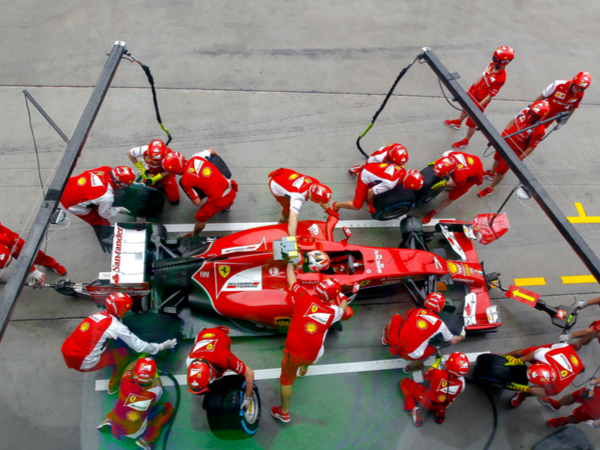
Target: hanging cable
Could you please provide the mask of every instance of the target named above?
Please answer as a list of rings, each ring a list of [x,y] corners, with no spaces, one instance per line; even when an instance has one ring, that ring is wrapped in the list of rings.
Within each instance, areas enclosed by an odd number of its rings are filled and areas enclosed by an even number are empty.
[[[439,78],[438,79],[438,83],[440,87],[440,89],[444,97],[450,106],[455,109],[461,112],[461,113],[464,112],[462,109],[455,106],[451,103],[449,98],[447,96]],[[453,101],[455,101],[454,98]]]

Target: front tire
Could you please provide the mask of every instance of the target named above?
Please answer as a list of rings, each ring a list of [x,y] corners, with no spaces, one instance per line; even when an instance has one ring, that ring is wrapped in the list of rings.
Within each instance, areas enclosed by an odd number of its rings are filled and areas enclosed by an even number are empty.
[[[374,219],[382,221],[394,219],[399,217],[409,212],[415,205],[415,192],[411,190],[405,189],[399,184],[395,188],[378,195],[374,196],[373,206],[375,213],[371,214]]]
[[[433,166],[428,166],[421,171],[424,180],[424,184],[422,188],[416,192],[416,201],[417,205],[420,205],[428,203],[434,199],[443,192],[444,188],[443,186],[439,186],[434,189],[433,187],[443,180],[443,178],[437,176],[433,171]]]
[[[528,385],[528,381],[525,366],[505,366],[507,360],[503,356],[495,354],[483,354],[478,356],[474,373],[474,379],[478,382],[500,388],[509,389],[512,383]]]

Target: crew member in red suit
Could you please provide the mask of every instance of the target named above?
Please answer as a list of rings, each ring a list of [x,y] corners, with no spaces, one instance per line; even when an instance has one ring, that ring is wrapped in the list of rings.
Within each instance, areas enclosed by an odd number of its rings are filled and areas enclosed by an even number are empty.
[[[106,419],[96,428],[101,430],[105,427],[110,427],[113,436],[120,441],[124,436],[135,440],[135,444],[145,450],[154,450],[156,446],[155,442],[158,438],[162,429],[171,419],[174,410],[170,402],[158,403],[163,393],[163,387],[157,372],[156,362],[148,356],[131,362],[126,368],[120,381],[118,401],[115,407],[107,414]]]
[[[281,405],[272,407],[271,412],[273,417],[286,423],[290,421],[289,406],[293,390],[293,384],[298,375],[302,377],[306,375],[309,365],[315,364],[324,353],[324,344],[327,333],[332,324],[341,320],[347,308],[347,299],[341,292],[341,286],[336,279],[328,278],[320,282],[316,287],[315,291],[316,295],[310,295],[297,281],[293,263],[288,263],[286,271],[287,280],[295,307],[285,345],[280,380],[280,389]]]
[[[518,350],[504,355],[508,361],[505,365],[523,365],[527,362],[531,364],[527,370],[527,377],[532,386],[513,384],[513,389],[519,391],[511,398],[511,406],[515,408],[524,402],[529,396],[546,397],[555,396],[564,390],[582,370],[584,365],[572,346],[566,343],[550,344]]]
[[[393,189],[400,183],[405,189],[418,190],[423,186],[423,179],[421,174],[417,170],[413,169],[406,171],[403,167],[392,164],[384,163],[369,163],[364,165],[358,174],[358,177],[354,200],[342,202],[332,202],[331,207],[336,213],[339,209],[360,210],[363,206],[366,199],[370,213],[374,214],[373,200],[376,196]]]
[[[270,173],[269,189],[277,201],[282,207],[281,217],[279,220],[279,224],[288,223],[288,236],[296,236],[299,212],[303,205],[309,199],[323,208],[328,215],[340,216],[328,206],[331,199],[331,192],[330,188],[320,183],[317,179],[301,174],[290,169],[281,168]]]
[[[580,350],[584,346],[588,344],[596,338],[600,344],[600,320],[591,323],[588,328],[572,333],[565,333],[560,336],[560,342],[566,342],[573,339],[578,339],[577,343],[571,344],[576,350]],[[588,301],[580,301],[576,306],[581,309],[583,309],[588,306],[600,304],[600,296]]]
[[[571,415],[562,417],[549,419],[547,423],[550,428],[555,428],[567,426],[569,424],[578,424],[583,422],[592,428],[600,428],[598,421],[600,418],[600,378],[588,381],[585,386],[570,394],[564,396],[558,400],[548,397],[540,397],[541,403],[545,405],[553,411],[557,411],[564,406],[570,406],[576,403],[581,405],[573,410]]]
[[[20,236],[1,224],[0,225],[0,269],[7,268],[13,258],[18,259],[25,242]],[[33,264],[36,264],[51,269],[60,276],[64,276],[67,272],[65,268],[61,265],[53,258],[47,255],[40,250]],[[43,284],[45,279],[45,274],[38,270],[32,265],[29,279],[36,283]]]
[[[493,54],[492,61],[483,73],[481,77],[470,87],[467,93],[483,113],[490,102],[492,98],[496,96],[506,80],[506,73],[505,68],[514,58],[514,51],[511,47],[501,46]],[[476,124],[468,117],[466,124],[468,128],[466,138],[451,145],[455,149],[467,148],[470,140],[476,131]],[[462,121],[468,116],[463,110],[457,120],[447,120],[444,122],[446,126],[456,129],[460,129]]]
[[[153,186],[159,184],[164,188],[168,200],[172,205],[177,205],[180,200],[179,188],[177,184],[176,177],[163,169],[162,164],[164,158],[173,152],[160,140],[153,140],[147,145],[130,149],[127,153],[130,160],[139,170],[147,185]],[[146,165],[144,168],[144,161]]]
[[[225,372],[229,370],[245,377],[245,396],[240,405],[240,409],[246,409],[251,404],[254,382],[254,371],[246,365],[231,352],[231,340],[228,327],[220,326],[214,328],[204,329],[198,333],[193,346],[185,362],[188,368],[187,375],[188,391],[197,395],[204,394],[210,391],[210,385],[214,380],[222,378]]]
[[[368,158],[365,164],[353,166],[349,169],[349,173],[356,176],[364,166],[366,164],[373,163],[388,163],[403,167],[408,161],[409,155],[406,149],[402,144],[396,143],[392,143],[377,150]]]
[[[112,373],[109,381],[108,394],[117,393],[122,373],[127,365],[130,357],[130,351],[127,347],[135,352],[153,355],[163,350],[175,348],[177,342],[176,338],[159,344],[145,342],[132,333],[120,320],[132,307],[132,298],[126,294],[114,293],[108,296],[105,302],[106,310],[92,315],[82,321],[70,336],[63,343],[61,350],[67,366],[81,372],[90,372],[112,366]]]
[[[534,125],[546,117],[550,108],[548,101],[539,101],[534,103],[530,107],[523,110],[510,122],[502,133],[502,137],[518,133],[504,140],[508,145],[517,155],[522,160],[531,154],[543,139],[545,134],[545,129],[544,125],[539,125],[520,133],[519,131]],[[479,198],[485,198],[493,194],[495,188],[503,179],[509,168],[508,164],[504,161],[498,152],[494,152],[494,162],[491,171],[484,171],[485,177],[493,180],[490,186],[487,187],[478,193]]]
[[[425,300],[423,308],[411,308],[402,319],[401,314],[395,314],[389,324],[383,329],[382,344],[386,346],[390,345],[390,354],[411,361],[403,370],[405,374],[422,369],[427,358],[434,354],[436,348],[428,342],[438,334],[442,334],[444,340],[453,345],[465,340],[465,329],[458,337],[453,335],[438,315],[443,309],[445,305],[445,298],[441,293],[434,292],[429,294]]]
[[[238,188],[236,181],[227,179],[208,159],[217,153],[212,149],[207,149],[192,156],[187,162],[179,152],[173,152],[164,159],[163,166],[165,171],[181,175],[180,184],[194,205],[201,206],[195,217],[196,222],[191,236],[197,236],[204,229],[209,218],[223,210],[230,211],[235,199]],[[206,196],[206,201],[202,205],[202,200],[197,190],[202,191]]]
[[[121,207],[112,207],[115,198],[114,191],[118,188],[126,187],[132,184],[136,177],[133,172],[128,166],[118,166],[113,169],[107,166],[103,166],[96,169],[90,170],[69,179],[61,199],[62,205],[70,212],[92,225],[110,226],[109,218],[128,210]]]
[[[440,359],[423,373],[423,377],[429,383],[420,384],[408,378],[404,378],[400,383],[400,387],[405,400],[405,411],[409,411],[416,427],[421,427],[423,421],[421,411],[418,405],[430,411],[434,411],[436,423],[441,424],[445,421],[445,411],[465,388],[465,381],[464,376],[469,372],[469,362],[465,353],[455,352],[450,355],[445,363],[445,367],[439,368]]]
[[[554,130],[559,130],[567,121],[572,115],[578,107],[584,95],[584,91],[588,88],[591,83],[591,75],[587,72],[580,72],[571,80],[557,80],[548,86],[535,101],[547,100],[550,105],[550,110],[547,116],[548,118],[553,117],[557,114],[563,112],[569,112],[568,116],[558,121]],[[547,129],[554,121],[543,124]]]
[[[433,168],[434,172],[438,177],[445,178],[450,178],[444,185],[451,189],[447,197],[439,204],[437,208],[429,212],[422,220],[424,224],[429,223],[433,217],[441,211],[449,206],[456,200],[466,194],[473,185],[482,185],[484,171],[481,161],[477,156],[464,153],[451,151],[444,153],[442,158],[436,161]]]

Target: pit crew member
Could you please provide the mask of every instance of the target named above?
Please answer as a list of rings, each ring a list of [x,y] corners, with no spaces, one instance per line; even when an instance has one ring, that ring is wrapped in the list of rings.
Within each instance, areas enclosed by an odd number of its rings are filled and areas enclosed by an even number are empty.
[[[578,424],[583,422],[592,428],[600,428],[598,421],[600,418],[600,377],[590,381],[583,387],[570,394],[564,396],[558,400],[548,397],[540,397],[541,403],[545,405],[553,411],[557,411],[564,406],[570,406],[576,403],[581,405],[573,410],[571,415],[562,417],[549,419],[547,423],[550,428],[556,428],[566,426],[569,424]]]
[[[173,152],[160,140],[152,140],[149,145],[133,148],[127,151],[128,158],[139,170],[147,185],[153,186],[158,184],[162,186],[165,191],[168,201],[173,205],[177,205],[180,200],[180,194],[175,175],[165,171],[162,166],[163,159]],[[146,165],[144,168],[144,161]]]
[[[573,339],[577,339],[579,340],[571,345],[577,350],[579,350],[584,346],[590,343],[592,340],[597,339],[600,344],[600,320],[591,323],[588,328],[578,331],[574,333],[567,333],[560,336],[560,342],[566,342]],[[593,302],[600,300],[600,296],[598,298],[591,300],[588,302],[579,302],[579,304],[598,304]]]
[[[328,278],[320,282],[315,289],[316,296],[310,294],[297,282],[293,263],[288,263],[286,271],[287,280],[295,307],[285,345],[280,380],[280,389],[281,405],[272,407],[271,412],[273,417],[286,423],[290,421],[289,406],[293,389],[293,384],[297,376],[305,376],[308,370],[308,366],[316,363],[324,353],[324,342],[330,326],[341,319],[347,308],[347,299],[341,292],[341,286],[337,280]]]
[[[158,438],[162,428],[171,420],[174,410],[170,402],[158,403],[164,391],[162,383],[158,375],[156,363],[151,357],[145,357],[133,361],[126,367],[120,382],[118,400],[115,406],[107,415],[105,419],[96,429],[102,430],[106,427],[110,427],[113,436],[120,441],[124,436],[135,440],[135,444],[145,450],[155,450],[155,442]]]
[[[405,398],[405,411],[410,412],[415,426],[421,427],[423,421],[421,411],[418,405],[430,411],[434,411],[436,423],[441,424],[445,421],[445,411],[453,402],[460,393],[464,391],[466,383],[464,377],[469,372],[469,362],[467,357],[464,353],[454,352],[448,358],[444,365],[440,369],[441,358],[424,372],[423,376],[428,384],[420,384],[409,378],[405,378],[401,381],[400,386],[402,393]]]
[[[19,235],[0,223],[0,269],[7,268],[13,258],[18,259],[25,242]],[[61,265],[53,258],[47,255],[40,250],[37,255],[34,264],[36,264],[51,269],[60,276],[64,276],[67,272],[65,268]],[[38,270],[33,265],[28,279],[34,283],[43,284],[45,279],[45,274]]]
[[[402,167],[394,164],[382,163],[369,163],[364,165],[358,175],[357,185],[354,200],[342,202],[332,202],[331,207],[336,213],[339,209],[360,210],[363,206],[366,199],[367,201],[371,215],[375,213],[373,202],[375,196],[393,189],[400,183],[406,189],[419,190],[423,185],[423,179],[421,174],[417,170],[413,169],[407,171]]]
[[[505,68],[514,58],[514,50],[506,46],[500,46],[493,54],[492,61],[483,73],[481,77],[470,87],[467,93],[483,113],[490,102],[492,98],[496,96],[506,80],[506,73]],[[467,148],[470,140],[476,131],[476,124],[468,117],[466,124],[468,128],[466,138],[451,145],[455,149]],[[462,121],[468,116],[463,110],[458,119],[444,121],[446,126],[456,129],[460,129]]]
[[[502,137],[510,135],[533,125],[542,120],[547,116],[550,106],[547,101],[539,101],[532,104],[531,107],[523,109],[507,126],[503,132]],[[522,160],[531,154],[543,139],[545,134],[545,129],[544,125],[540,125],[506,139],[506,143],[517,155]],[[509,168],[508,164],[504,161],[498,152],[494,152],[494,162],[491,170],[484,172],[485,177],[493,180],[490,186],[487,187],[478,193],[479,198],[485,198],[493,194],[495,188],[503,179]]]
[[[115,198],[115,190],[131,185],[136,178],[133,172],[128,166],[118,166],[112,169],[106,165],[95,169],[86,171],[79,175],[70,178],[61,199],[61,203],[68,211],[77,216],[91,225],[110,226],[109,218],[127,211],[124,207],[112,207]]]
[[[176,339],[168,340],[162,343],[148,343],[140,339],[129,330],[120,320],[131,309],[133,301],[129,295],[120,293],[111,293],[105,301],[106,310],[92,315],[82,321],[69,337],[64,342],[61,349],[67,367],[82,372],[89,372],[99,370],[111,366],[112,371],[107,392],[112,395],[117,392],[123,371],[129,362],[131,351],[153,355],[161,351],[174,348],[177,343]]]
[[[373,163],[388,163],[403,167],[408,161],[409,155],[406,149],[402,144],[396,143],[392,143],[377,150],[368,158],[365,164],[353,166],[349,169],[349,173],[355,177],[366,164]]]
[[[288,223],[288,236],[296,236],[299,212],[305,201],[310,200],[319,205],[329,215],[340,216],[328,206],[331,199],[331,191],[329,187],[320,183],[317,179],[298,173],[291,169],[281,168],[268,174],[269,180],[269,189],[277,201],[282,207],[281,216],[279,220],[279,224]]]
[[[458,337],[453,335],[438,315],[443,309],[445,305],[445,298],[441,293],[434,292],[429,294],[425,300],[423,308],[411,308],[402,319],[401,314],[395,314],[389,324],[383,329],[382,342],[384,346],[390,345],[390,354],[411,361],[403,369],[404,373],[408,373],[422,369],[427,358],[434,354],[435,348],[428,342],[438,334],[442,334],[444,340],[453,345],[465,340],[465,330]]]
[[[445,182],[445,186],[451,189],[447,197],[439,204],[437,208],[429,212],[422,220],[424,224],[429,223],[433,217],[441,211],[449,206],[456,200],[464,195],[474,185],[481,185],[483,182],[483,166],[480,159],[476,156],[461,152],[451,152],[444,153],[443,157],[434,163],[433,169],[434,173],[439,177],[450,179]]]
[[[535,101],[546,100],[550,105],[550,110],[547,116],[549,118],[554,116],[564,111],[569,112],[568,116],[558,121],[554,130],[559,130],[573,114],[578,107],[584,95],[584,91],[588,88],[591,83],[591,77],[590,72],[579,72],[572,80],[557,80],[548,86]],[[554,121],[543,124],[547,129]]]
[[[513,389],[519,391],[512,398],[510,403],[513,408],[518,408],[529,396],[546,397],[555,396],[564,390],[574,379],[584,367],[582,362],[572,346],[565,343],[550,344],[518,350],[504,355],[508,361],[505,365],[523,365],[527,363],[531,364],[526,371],[529,382],[533,384],[533,387],[522,385],[514,384]]]
[[[214,328],[204,329],[198,333],[193,346],[186,360],[188,391],[193,394],[200,395],[209,392],[211,383],[215,380],[221,378],[228,369],[245,377],[245,395],[240,409],[245,409],[249,406],[252,399],[254,380],[254,371],[246,365],[231,352],[231,340],[228,327],[219,326]]]
[[[207,159],[216,154],[213,149],[207,149],[194,155],[187,161],[179,152],[173,152],[164,159],[163,166],[165,171],[181,175],[180,184],[194,205],[201,206],[195,217],[195,225],[191,236],[197,236],[204,229],[209,218],[223,210],[229,211],[233,204],[239,187],[236,182],[227,178]],[[198,191],[203,192],[207,198],[203,205]]]

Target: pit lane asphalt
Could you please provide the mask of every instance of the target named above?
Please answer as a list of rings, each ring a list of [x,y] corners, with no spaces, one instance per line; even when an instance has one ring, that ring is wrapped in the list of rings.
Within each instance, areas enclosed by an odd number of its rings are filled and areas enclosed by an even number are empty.
[[[400,69],[410,62],[427,44],[450,70],[460,72],[465,89],[478,77],[498,44],[516,48],[516,60],[509,66],[507,83],[486,113],[499,130],[551,82],[587,70],[597,76],[597,2],[583,1],[574,6],[555,1],[514,2],[498,4],[467,2],[397,2],[386,0],[352,5],[331,0],[276,3],[272,1],[242,2],[145,1],[84,3],[27,0],[4,5],[0,75],[1,109],[0,193],[6,202],[0,221],[14,230],[28,229],[27,220],[40,190],[21,89],[27,88],[67,135],[71,135],[114,40],[124,40],[134,56],[150,66],[156,80],[163,121],[175,138],[172,147],[188,156],[210,145],[225,158],[241,188],[232,213],[219,215],[214,221],[250,222],[274,220],[279,211],[266,186],[266,174],[283,165],[314,175],[331,186],[337,199],[351,198],[354,186],[345,168],[362,160],[353,143],[368,124]],[[200,405],[186,396],[172,435],[172,444],[227,448],[313,448],[326,446],[364,448],[482,448],[490,430],[492,414],[484,396],[470,385],[451,408],[445,425],[437,426],[428,418],[420,431],[401,410],[402,400],[397,387],[401,375],[391,371],[300,380],[294,390],[292,422],[286,426],[269,418],[269,407],[277,403],[277,382],[261,382],[264,409],[261,427],[254,440],[228,445],[210,438]],[[93,390],[93,381],[106,373],[84,375],[65,368],[59,346],[82,318],[96,311],[88,300],[63,298],[51,291],[24,291],[0,347],[0,431],[0,448],[33,448],[42,444],[49,449],[95,448],[98,439],[95,428],[113,400]],[[600,292],[596,284],[562,285],[559,276],[588,274],[583,266],[533,201],[526,210],[513,199],[506,208],[512,229],[501,241],[477,250],[487,269],[501,272],[506,285],[515,277],[546,277],[549,285],[533,288],[553,305],[594,297]],[[373,128],[361,143],[368,152],[396,140],[407,146],[411,156],[408,167],[421,169],[465,134],[445,128],[441,121],[458,115],[442,98],[435,78],[427,66],[413,66]],[[567,215],[576,215],[574,202],[583,202],[588,214],[600,214],[597,200],[599,167],[595,153],[600,95],[595,80],[581,107],[566,127],[543,142],[526,163],[537,174],[541,171],[549,178],[540,180]],[[127,164],[125,150],[163,136],[155,121],[145,77],[138,66],[122,62],[75,172],[103,165]],[[380,303],[357,308],[355,320],[328,339],[323,364],[386,358],[388,353],[379,343],[379,331],[392,314],[408,306],[383,298]],[[502,351],[554,341],[558,334],[545,315],[491,292],[493,302],[499,304],[504,324],[496,334],[471,337],[459,347],[462,351]],[[101,253],[87,224],[74,218],[69,228],[56,234],[47,244],[48,253],[65,265],[74,281],[90,281],[108,267],[109,256]],[[498,393],[499,429],[493,448],[528,448],[551,433],[543,421],[556,415],[532,400],[510,412],[507,393]],[[233,350],[254,369],[278,366],[283,338],[237,340]],[[447,210],[446,216],[469,219],[478,213],[496,211],[516,180],[509,174],[494,196],[480,201],[473,190]],[[65,144],[35,112],[32,112],[43,177],[48,177]],[[352,241],[369,245],[398,245],[399,235],[390,230],[355,230]],[[195,209],[184,199],[178,208],[166,207],[165,222],[189,223]],[[575,225],[594,250],[599,251],[598,225]],[[600,364],[597,347],[589,346],[580,354],[591,371]],[[486,142],[478,133],[467,150],[481,157]],[[584,310],[576,330],[600,316],[596,309]],[[317,208],[303,208],[302,218],[321,218]],[[344,213],[342,219],[367,219],[366,213]],[[583,429],[597,446],[600,442],[596,430]],[[187,342],[174,363],[179,374]]]

